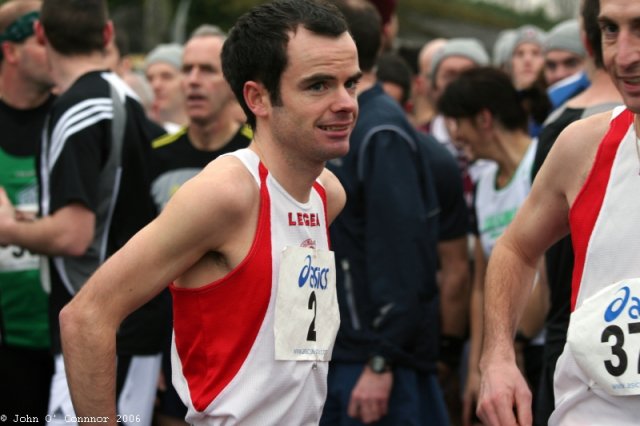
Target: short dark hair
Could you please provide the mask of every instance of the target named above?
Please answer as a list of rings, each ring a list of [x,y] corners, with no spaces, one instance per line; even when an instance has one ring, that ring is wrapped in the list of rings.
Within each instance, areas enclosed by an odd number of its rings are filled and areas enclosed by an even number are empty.
[[[108,10],[105,0],[44,0],[41,13],[41,21],[47,38],[52,47],[58,52],[65,55],[89,54],[98,51],[104,51],[105,47],[103,36],[103,31],[108,22]]]
[[[598,20],[598,16],[600,12],[600,0],[584,0],[582,6],[581,11],[582,25],[586,35],[587,41],[592,52],[594,64],[598,69],[604,69],[603,51],[601,41],[601,29]]]
[[[361,70],[367,72],[372,70],[376,64],[381,51],[382,37],[382,27],[380,14],[374,5],[367,1],[341,0],[335,0],[336,4],[346,19],[349,29],[357,48],[359,64]]]
[[[333,5],[322,0],[276,0],[270,3],[257,6],[239,18],[231,30],[222,50],[222,63],[223,73],[246,115],[248,124],[255,128],[256,118],[244,100],[243,92],[245,83],[252,80],[261,82],[269,92],[271,101],[275,105],[281,104],[280,91],[280,79],[288,64],[287,47],[291,33],[295,33],[300,26],[316,34],[336,38],[348,31],[347,25],[338,9]]]
[[[438,103],[438,110],[447,117],[462,118],[473,117],[484,109],[488,109],[507,130],[522,130],[527,131],[528,121],[527,114],[522,104],[521,100],[508,75],[504,72],[491,67],[480,67],[467,70],[460,74],[458,78],[448,85]]]
[[[413,76],[412,69],[405,59],[395,52],[388,52],[381,55],[377,63],[376,78],[382,82],[391,82],[401,87],[403,92],[401,102],[403,104],[407,102],[411,94],[411,89]]]

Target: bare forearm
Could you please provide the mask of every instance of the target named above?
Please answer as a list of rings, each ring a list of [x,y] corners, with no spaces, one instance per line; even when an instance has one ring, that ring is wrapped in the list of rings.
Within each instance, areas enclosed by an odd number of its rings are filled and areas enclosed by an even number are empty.
[[[115,403],[116,351],[116,331],[125,317],[153,295],[145,297],[138,294],[139,287],[145,287],[144,272],[157,270],[141,260],[126,262],[133,255],[127,255],[122,249],[111,257],[92,276],[83,287],[63,309],[59,316],[63,352],[67,376],[76,414],[80,416],[108,416],[111,421],[116,414]],[[136,292],[131,288],[131,283],[137,283]],[[137,270],[134,265],[139,265]]]
[[[525,308],[530,293],[535,272],[535,267],[519,260],[514,253],[499,243],[495,248],[488,266],[484,290],[484,338],[482,356],[480,362],[481,369],[487,359],[495,357],[510,360],[514,359],[513,344],[516,327]]]
[[[115,329],[107,330],[97,322],[92,320],[92,316],[80,310],[72,301],[60,314],[61,333],[66,373],[73,401],[75,412],[78,417],[97,417],[101,420],[108,418],[110,424],[116,424],[115,391],[116,362],[115,347]]]
[[[19,246],[35,253],[53,256],[80,256],[86,251],[93,237],[95,218],[92,212],[79,206],[70,206],[60,210],[53,215],[31,221],[4,221],[0,227],[0,241]]]
[[[54,234],[48,226],[41,220],[36,222],[17,222],[13,225],[2,230],[3,234],[11,244],[22,247],[34,253],[54,256],[55,255],[65,255],[63,245],[59,244]]]

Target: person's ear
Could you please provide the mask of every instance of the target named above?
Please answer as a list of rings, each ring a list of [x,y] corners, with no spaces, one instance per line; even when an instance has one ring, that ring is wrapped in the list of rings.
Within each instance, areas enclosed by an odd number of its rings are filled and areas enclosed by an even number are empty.
[[[103,29],[103,47],[107,47],[112,40],[112,39],[115,35],[115,28],[114,30],[113,21],[109,20]]]
[[[2,48],[2,60],[7,63],[14,63],[16,59],[16,44],[8,41],[4,41],[0,45],[1,50]]]
[[[248,107],[256,117],[265,117],[269,115],[271,104],[269,93],[261,82],[250,81],[246,81],[243,90],[243,96]]]
[[[44,28],[40,20],[36,20],[34,23],[34,30],[36,37],[36,39],[39,44],[44,46],[47,42],[47,40]]]
[[[491,112],[486,108],[484,108],[476,115],[476,119],[475,121],[478,126],[483,129],[490,129],[493,125],[493,116]]]

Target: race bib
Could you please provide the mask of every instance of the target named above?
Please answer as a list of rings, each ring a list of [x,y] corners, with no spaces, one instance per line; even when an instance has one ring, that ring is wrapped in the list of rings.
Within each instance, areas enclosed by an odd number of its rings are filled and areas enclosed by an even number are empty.
[[[615,396],[640,395],[640,279],[629,279],[610,285],[589,298],[577,309],[572,313],[567,337],[567,341],[578,364],[588,376],[606,392]]]
[[[11,246],[0,247],[0,272],[13,272],[34,270],[39,267],[39,257],[25,249],[17,246],[9,245]]]
[[[340,322],[337,300],[334,252],[330,251],[298,247],[287,247],[282,253],[275,308],[275,360],[311,361],[329,361]]]
[[[0,246],[0,272],[16,272],[34,270],[39,268],[40,263],[39,256],[33,254],[24,248],[12,245],[7,246]],[[33,220],[37,212],[37,204],[27,204],[23,203],[16,206],[17,214],[21,216],[24,220]]]

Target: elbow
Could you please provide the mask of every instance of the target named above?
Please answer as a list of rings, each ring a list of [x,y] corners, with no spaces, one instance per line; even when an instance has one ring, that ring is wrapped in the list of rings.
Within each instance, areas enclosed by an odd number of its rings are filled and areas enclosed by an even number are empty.
[[[96,298],[87,294],[87,284],[60,312],[58,318],[60,329],[60,337],[64,355],[92,348],[91,350],[101,350],[98,348],[111,347],[115,350],[115,341],[116,331],[121,320],[117,319],[117,315],[105,308],[105,302],[101,302]]]
[[[84,327],[82,324],[86,322],[85,317],[75,301],[72,301],[63,308],[60,313],[59,316],[60,331],[62,344],[64,351],[69,347],[70,342],[83,340],[80,337],[81,331]]]
[[[78,323],[75,318],[76,314],[73,308],[71,308],[67,304],[60,312],[58,319],[60,322],[60,338],[62,342],[62,346],[65,347],[67,342],[72,340],[76,340],[75,337],[78,333]]]

